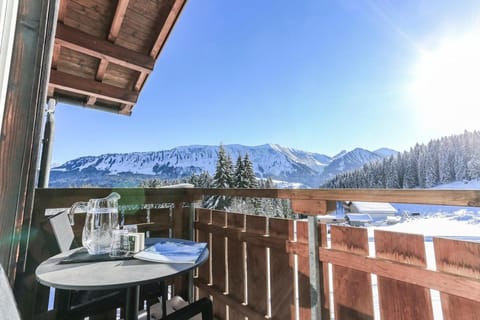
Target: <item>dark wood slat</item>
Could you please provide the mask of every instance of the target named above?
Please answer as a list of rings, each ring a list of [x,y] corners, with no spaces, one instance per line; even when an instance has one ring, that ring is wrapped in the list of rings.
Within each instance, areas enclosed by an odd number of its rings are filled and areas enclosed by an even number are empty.
[[[247,282],[248,302],[248,306],[259,313],[266,315],[267,311],[268,298],[267,293],[267,252],[265,247],[253,244],[247,241]],[[247,215],[246,218],[246,229],[253,233],[257,233],[260,235],[266,235],[267,221],[266,217]]]
[[[336,317],[340,319],[373,319],[373,303],[371,283],[371,274],[351,268],[333,264],[334,309]],[[369,251],[367,229],[333,226],[331,228],[331,242],[332,248],[339,250],[346,251],[350,254],[354,254],[368,256]]]
[[[212,256],[210,253],[209,257],[209,261],[201,265],[198,269],[198,280],[203,283],[209,285],[211,284],[210,275],[210,267]],[[211,210],[207,209],[199,208],[196,211],[196,221],[199,223],[207,224],[211,223]],[[211,246],[210,237],[208,232],[201,229],[197,229],[196,232],[197,241],[204,242],[208,243],[209,248],[211,253]]]
[[[155,61],[153,58],[119,46],[105,40],[101,39],[67,26],[63,24],[59,23],[57,27],[55,43],[72,50],[86,54],[97,58],[106,60],[111,63],[117,64],[127,68],[141,72],[150,73],[153,69]]]
[[[227,242],[228,248],[227,252],[228,284],[228,295],[239,304],[246,303],[245,294],[245,285],[246,281],[245,276],[245,252],[244,243],[236,238],[228,237]],[[227,228],[237,230],[241,232],[245,230],[245,215],[237,213],[227,213]],[[244,315],[240,313],[233,308],[229,308],[229,319],[243,319]]]
[[[434,248],[436,259],[437,270],[467,277],[471,277],[480,283],[480,243],[476,243],[463,241],[439,238],[434,238]],[[441,300],[444,320],[457,320],[480,319],[480,301],[477,296],[476,302],[472,300],[472,292],[468,293],[462,297],[456,296],[445,292],[441,292]],[[476,288],[476,293],[480,292],[480,284]]]
[[[298,275],[297,273],[298,280],[297,287],[298,285],[299,305],[299,311],[300,319],[311,319],[311,309],[310,286],[310,270],[309,265],[308,242],[308,223],[305,221],[296,221],[297,233],[297,238],[296,242],[289,242],[289,244],[296,248],[300,246],[305,249],[303,252],[305,254],[299,254],[297,259],[298,265]],[[295,250],[288,250],[293,254],[298,254]]]
[[[156,58],[160,52],[166,41],[178,17],[186,2],[186,0],[175,0],[175,1],[163,26],[150,52],[150,57]]]
[[[50,84],[56,88],[73,92],[106,100],[120,103],[133,104],[138,100],[138,92],[131,91],[99,82],[94,80],[90,80],[51,69]]]
[[[225,244],[226,240],[225,236],[217,234],[212,234],[211,237],[212,275],[212,285],[219,293],[227,293],[226,280],[226,248]],[[212,211],[212,224],[223,229],[226,225],[226,212],[222,211]],[[214,304],[214,315],[222,319],[226,319],[226,309],[224,305]]]
[[[409,319],[428,320],[433,319],[433,313],[430,294],[430,290],[416,285],[379,276],[378,279],[378,285],[380,309],[380,314],[383,319],[391,318],[398,319]],[[376,257],[404,263],[426,268],[426,255],[423,235],[408,234],[375,230],[375,243]]]
[[[123,21],[129,2],[129,0],[118,0],[118,2],[114,17],[111,25],[110,30],[108,37],[108,41],[114,42],[118,36],[119,31]]]
[[[270,248],[270,263],[271,285],[271,315],[272,319],[295,319],[294,290],[294,275],[293,271],[294,261],[293,256],[286,252],[284,247],[280,250],[276,248]],[[282,237],[284,241],[293,240],[294,236],[293,231],[293,220],[281,219],[277,219],[269,218],[269,236]]]

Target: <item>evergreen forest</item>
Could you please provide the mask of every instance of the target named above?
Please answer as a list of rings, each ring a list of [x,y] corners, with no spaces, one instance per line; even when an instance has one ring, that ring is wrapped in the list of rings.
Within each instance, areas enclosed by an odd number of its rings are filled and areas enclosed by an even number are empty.
[[[398,189],[429,188],[456,181],[467,181],[480,178],[480,131],[470,132],[466,131],[464,133],[430,141],[428,144],[417,144],[408,151],[391,156],[382,160],[366,164],[360,169],[340,174],[323,184],[320,188],[394,188]]]

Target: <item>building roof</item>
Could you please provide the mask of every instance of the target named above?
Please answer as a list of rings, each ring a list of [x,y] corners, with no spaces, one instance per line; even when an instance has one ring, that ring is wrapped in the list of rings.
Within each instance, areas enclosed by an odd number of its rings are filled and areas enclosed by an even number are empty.
[[[130,115],[135,104],[148,77],[152,72],[156,61],[187,0],[60,0],[58,19],[56,26],[55,38],[48,89],[48,95],[68,104],[76,104],[126,115]]]
[[[363,202],[353,201],[350,206],[351,206],[351,212],[368,213],[390,213],[394,214],[398,212],[397,211],[390,203],[370,202]]]

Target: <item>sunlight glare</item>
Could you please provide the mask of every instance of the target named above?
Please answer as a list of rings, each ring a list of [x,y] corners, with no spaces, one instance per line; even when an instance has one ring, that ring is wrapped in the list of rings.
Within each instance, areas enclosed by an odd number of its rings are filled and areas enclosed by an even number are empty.
[[[462,37],[443,41],[441,45],[431,50],[423,51],[419,59],[412,69],[413,80],[409,89],[410,95],[413,100],[414,112],[423,127],[434,131],[449,128],[452,132],[479,129],[480,101],[480,34],[476,33]]]

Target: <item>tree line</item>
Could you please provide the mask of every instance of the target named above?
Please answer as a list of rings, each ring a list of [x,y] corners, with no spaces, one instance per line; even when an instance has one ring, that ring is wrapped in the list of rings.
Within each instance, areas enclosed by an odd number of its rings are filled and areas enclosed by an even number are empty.
[[[467,181],[480,178],[480,131],[466,131],[462,134],[432,140],[427,144],[417,144],[408,151],[366,164],[360,169],[340,174],[323,184],[320,188],[396,188],[400,189],[427,188],[456,181]]]
[[[234,166],[231,156],[226,151],[222,145],[220,145],[216,164],[216,169],[213,177],[206,171],[199,174],[193,174],[187,178],[172,180],[150,179],[144,181],[139,187],[152,188],[180,183],[190,183],[199,188],[276,188],[275,184],[271,178],[265,179],[257,179],[253,169],[253,165],[247,152],[243,157],[239,155]],[[287,199],[267,199],[232,197],[220,195],[212,196],[206,197],[201,205],[205,208],[235,212],[262,215],[276,217],[294,217]]]

